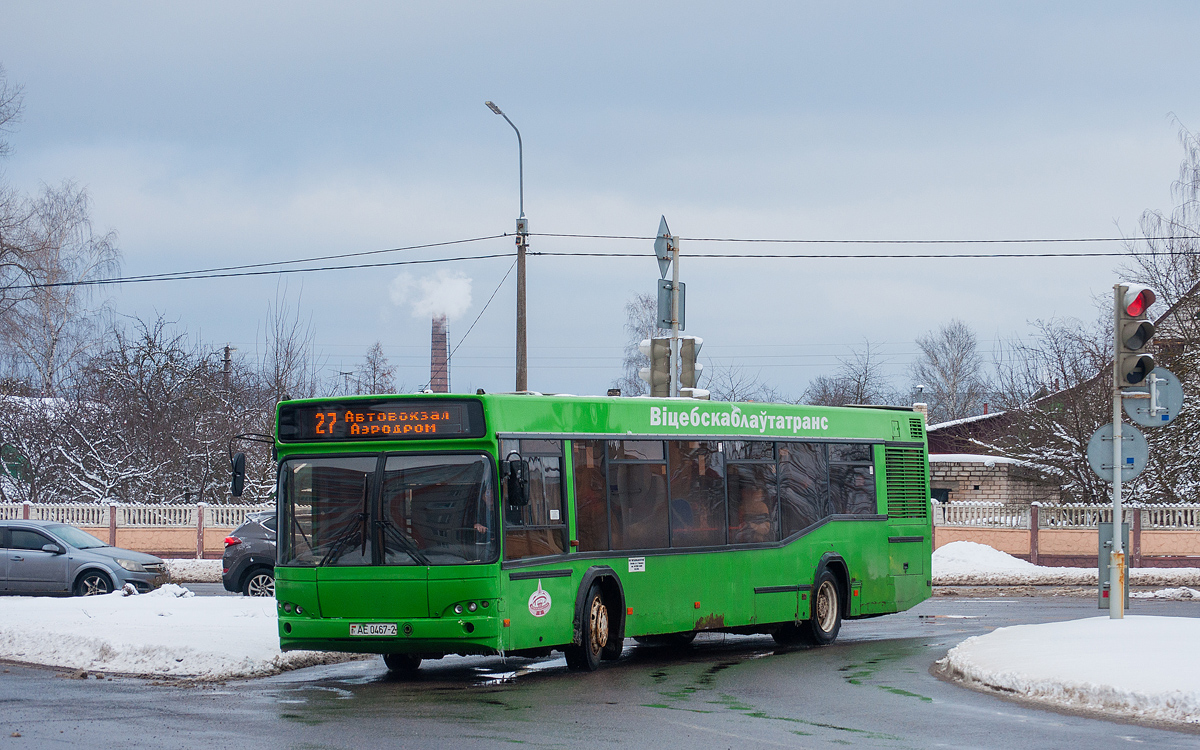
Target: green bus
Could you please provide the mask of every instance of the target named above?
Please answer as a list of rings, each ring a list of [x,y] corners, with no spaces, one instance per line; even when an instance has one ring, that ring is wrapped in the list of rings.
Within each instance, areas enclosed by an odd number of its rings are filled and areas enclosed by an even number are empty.
[[[278,407],[275,446],[279,463],[276,588],[281,649],[381,653],[389,669],[406,672],[447,654],[540,656],[560,649],[573,669],[589,670],[620,655],[624,641],[688,643],[699,632],[768,633],[781,643],[827,644],[836,639],[842,620],[896,613],[930,597],[932,540],[927,448],[923,416],[908,409],[808,406],[673,399],[502,394],[470,396],[421,394],[284,401]]]

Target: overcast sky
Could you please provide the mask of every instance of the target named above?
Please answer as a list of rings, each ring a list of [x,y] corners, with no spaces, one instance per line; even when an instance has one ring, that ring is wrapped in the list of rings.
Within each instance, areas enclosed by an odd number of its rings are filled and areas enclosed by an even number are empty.
[[[664,213],[674,233],[687,237],[843,239],[974,239],[1129,235],[1146,208],[1170,209],[1170,188],[1182,156],[1173,120],[1200,129],[1195,2],[1121,3],[609,3],[588,5],[556,3],[24,3],[0,4],[0,63],[25,90],[25,113],[3,171],[25,191],[71,178],[90,190],[97,227],[118,232],[125,276],[405,246],[511,232],[518,210],[516,137],[482,102],[494,99],[522,130],[525,146],[525,207],[533,232],[650,235]],[[974,327],[988,353],[995,338],[1028,333],[1030,320],[1058,316],[1095,317],[1094,301],[1115,283],[1116,259],[994,260],[689,260],[687,252],[875,252],[881,246],[780,246],[683,243],[682,279],[688,283],[688,332],[706,339],[701,359],[711,365],[738,363],[792,396],[866,338],[881,345],[900,384],[917,337],[956,316]],[[512,264],[508,258],[421,266],[113,287],[112,304],[120,314],[174,319],[215,347],[230,343],[254,357],[268,305],[282,292],[299,301],[331,373],[350,369],[379,340],[410,390],[428,380],[429,318],[420,297],[439,273],[470,278],[471,304],[458,304],[449,335],[456,346]],[[620,372],[625,300],[655,289],[658,273],[650,242],[533,238],[533,251],[645,252],[645,259],[530,258],[530,388],[550,392],[601,393]],[[515,284],[511,275],[454,357],[453,390],[511,390]],[[386,256],[382,260],[511,252],[511,238]],[[979,249],[937,246],[937,253]]]

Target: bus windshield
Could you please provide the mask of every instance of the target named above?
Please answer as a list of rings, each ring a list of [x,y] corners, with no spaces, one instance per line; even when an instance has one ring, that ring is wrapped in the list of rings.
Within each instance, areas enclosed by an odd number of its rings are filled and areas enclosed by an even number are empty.
[[[310,566],[387,565],[439,565],[494,562],[498,555],[497,516],[492,462],[483,454],[387,455],[381,462],[378,456],[329,457],[288,459],[280,468],[279,497],[285,511],[280,553],[280,564]]]

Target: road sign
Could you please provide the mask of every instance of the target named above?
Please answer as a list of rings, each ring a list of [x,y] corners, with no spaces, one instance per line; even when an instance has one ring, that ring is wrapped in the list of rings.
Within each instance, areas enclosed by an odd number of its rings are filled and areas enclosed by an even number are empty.
[[[1148,444],[1143,434],[1133,425],[1122,425],[1121,434],[1121,465],[1120,478],[1122,482],[1130,480],[1141,474],[1146,467],[1148,459]],[[1101,479],[1109,482],[1113,482],[1113,425],[1109,423],[1100,427],[1090,438],[1087,449],[1087,455],[1090,466]]]
[[[1126,394],[1123,405],[1125,411],[1134,422],[1142,426],[1155,427],[1165,425],[1178,416],[1183,404],[1183,390],[1180,380],[1165,368],[1158,366],[1148,375],[1143,385],[1123,389],[1123,394],[1136,393],[1146,393],[1148,398],[1129,398]]]
[[[666,329],[670,329],[672,325],[671,305],[673,289],[673,282],[665,279],[660,279],[658,290],[658,327]],[[685,330],[685,316],[686,284],[679,281],[679,330]]]
[[[665,278],[671,264],[673,244],[668,226],[664,215],[660,219],[660,224],[654,246],[655,252],[660,269],[660,277]]]

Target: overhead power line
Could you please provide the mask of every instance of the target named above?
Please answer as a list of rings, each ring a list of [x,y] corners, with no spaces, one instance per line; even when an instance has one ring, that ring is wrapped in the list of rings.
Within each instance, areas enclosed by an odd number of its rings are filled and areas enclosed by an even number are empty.
[[[825,239],[680,237],[680,241],[697,242],[750,243],[805,244],[854,244],[913,245],[974,244],[1025,244],[1048,243],[1097,243],[1141,241],[1191,240],[1200,239],[1200,235],[1156,237],[1101,237],[1079,238],[1012,238],[990,239],[910,239],[906,240],[872,239]],[[652,236],[609,235],[554,233],[530,233],[530,236],[593,239],[654,241],[657,237]]]
[[[87,286],[292,274],[412,265],[419,265],[512,257],[515,253],[497,253],[445,258],[421,259],[294,268],[276,268],[297,264],[450,246],[505,238],[512,234],[499,234],[367,251],[360,251],[249,264],[111,278],[48,283],[17,284],[6,286],[5,291],[56,287]],[[748,253],[706,253],[688,254],[691,259],[991,259],[1016,258],[1072,258],[1200,254],[1197,250],[1165,252],[1126,249],[1114,251],[1022,253],[800,253],[796,254]],[[943,240],[851,240],[683,237],[681,241],[698,242],[863,245],[909,245],[1075,243],[1102,243],[1135,240],[1155,241],[1200,239],[1200,235],[1130,238],[1118,237]],[[613,257],[646,258],[650,253],[537,251],[528,254],[551,257]],[[551,233],[532,233],[539,237],[653,241],[656,237],[648,236]]]

